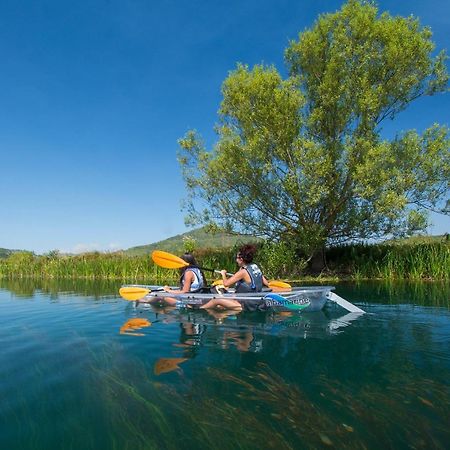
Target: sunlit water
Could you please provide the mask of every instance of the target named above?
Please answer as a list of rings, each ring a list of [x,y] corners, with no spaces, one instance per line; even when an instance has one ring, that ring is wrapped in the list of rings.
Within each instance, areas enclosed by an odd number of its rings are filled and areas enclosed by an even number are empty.
[[[175,448],[216,449],[362,448],[448,448],[450,440],[450,286],[441,284],[399,285],[367,284],[338,286],[335,292],[368,311],[364,316],[354,316],[334,305],[320,312],[287,316],[258,313],[244,313],[237,316],[210,315],[206,312],[153,309],[122,300],[117,294],[119,283],[88,283],[64,282],[40,283],[2,280],[0,284],[0,449],[154,449]]]

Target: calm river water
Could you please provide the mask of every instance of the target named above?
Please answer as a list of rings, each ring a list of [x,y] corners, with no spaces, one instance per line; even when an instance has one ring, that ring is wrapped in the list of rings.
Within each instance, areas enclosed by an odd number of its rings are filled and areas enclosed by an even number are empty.
[[[356,317],[333,305],[320,312],[290,316],[256,313],[243,313],[237,316],[213,316],[205,312],[175,310],[165,311],[136,305],[120,298],[117,293],[120,283],[41,282],[0,280],[0,449],[7,449],[191,449],[269,449],[352,448],[356,449],[449,448],[450,434],[450,286],[441,284],[379,284],[337,285],[336,293],[365,309],[367,314]]]

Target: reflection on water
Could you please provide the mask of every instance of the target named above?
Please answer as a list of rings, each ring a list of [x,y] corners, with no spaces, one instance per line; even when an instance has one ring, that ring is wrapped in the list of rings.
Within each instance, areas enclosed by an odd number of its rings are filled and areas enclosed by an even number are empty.
[[[122,449],[177,448],[216,449],[368,448],[446,448],[450,439],[450,347],[449,286],[425,284],[421,287],[410,285],[389,286],[375,284],[338,286],[337,293],[347,299],[364,303],[367,315],[351,314],[333,305],[318,313],[225,313],[159,308],[122,301],[117,294],[118,284],[25,282],[1,280],[0,285],[0,336],[2,377],[0,383],[0,448],[43,449],[77,448],[90,449]]]
[[[401,281],[397,282],[377,281],[372,282],[350,283],[340,283],[338,287],[340,295],[351,301],[360,301],[368,303],[390,304],[394,305],[401,304],[412,304],[424,306],[433,306],[450,308],[450,282],[415,282]]]
[[[120,334],[132,335],[135,336],[144,336],[144,334],[142,333],[136,333],[136,330],[140,330],[143,328],[151,326],[151,322],[147,319],[139,318],[133,318],[129,319],[124,323],[120,329]]]
[[[87,296],[97,298],[103,297],[109,295],[116,295],[118,290],[118,281],[106,280],[73,279],[25,278],[15,278],[11,279],[5,278],[0,278],[0,288],[6,289],[18,297],[33,297],[35,293],[42,293],[50,295],[53,299],[57,299],[62,295],[71,294]]]
[[[370,281],[354,283],[337,283],[337,294],[351,301],[366,303],[397,304],[402,303],[426,306],[437,306],[450,308],[450,284],[446,282],[433,282],[391,281],[386,280],[382,281]],[[0,288],[6,289],[18,297],[31,297],[36,293],[40,292],[51,295],[55,298],[62,294],[69,293],[97,298],[109,295],[116,295],[120,286],[118,282],[113,280],[65,279],[46,279],[26,278],[14,279],[0,278]],[[156,281],[147,280],[147,284],[154,285]]]
[[[160,375],[164,373],[175,371],[180,369],[179,364],[180,364],[188,360],[188,358],[159,358],[156,362],[154,366],[154,372],[156,375]]]
[[[251,347],[244,342],[252,342],[254,333],[281,336],[287,336],[291,335],[297,338],[311,338],[326,339],[341,332],[354,321],[361,317],[361,313],[349,313],[337,308],[328,308],[323,311],[310,313],[272,312],[263,313],[226,311],[177,309],[173,308],[162,310],[151,305],[142,303],[137,305],[137,312],[147,314],[154,320],[161,321],[162,313],[164,317],[164,323],[175,323],[180,324],[182,332],[187,338],[182,345],[186,347],[193,345],[198,346],[201,342],[200,337],[205,334],[205,339],[213,334],[217,337],[218,333],[222,335],[221,341],[225,346],[234,341],[239,349],[246,351]]]

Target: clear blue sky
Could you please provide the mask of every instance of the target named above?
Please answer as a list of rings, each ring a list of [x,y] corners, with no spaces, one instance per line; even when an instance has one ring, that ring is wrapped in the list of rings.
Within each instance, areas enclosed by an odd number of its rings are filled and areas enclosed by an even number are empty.
[[[0,210],[0,247],[31,250],[40,253],[55,249],[72,252],[93,249],[103,250],[123,248],[154,242],[187,231],[179,204],[184,196],[184,187],[176,159],[177,141],[190,128],[196,128],[210,145],[214,140],[213,127],[217,119],[221,83],[238,62],[274,64],[284,73],[283,52],[290,39],[297,38],[298,32],[310,27],[319,13],[338,10],[342,2],[327,0],[231,0],[227,1],[99,0],[84,1],[48,0],[1,0],[0,6],[0,189],[2,206]],[[450,4],[449,0],[408,1],[386,0],[379,2],[380,8],[394,14],[419,16],[422,23],[432,28],[438,49],[450,47]],[[440,95],[419,100],[383,131],[390,136],[397,130],[415,128],[421,131],[435,122],[449,125],[450,95]],[[434,234],[450,231],[449,218],[439,217],[430,231]]]

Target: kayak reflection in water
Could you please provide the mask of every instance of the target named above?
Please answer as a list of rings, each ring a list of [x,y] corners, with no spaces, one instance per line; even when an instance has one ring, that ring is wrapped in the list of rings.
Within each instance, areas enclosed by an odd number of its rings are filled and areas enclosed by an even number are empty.
[[[256,247],[250,243],[240,248],[236,256],[236,261],[240,269],[229,278],[227,278],[226,271],[222,269],[221,273],[224,287],[226,288],[235,285],[235,293],[254,292],[261,292],[264,285],[268,287],[269,283],[262,273],[259,267],[253,263],[253,259],[256,252]],[[220,308],[230,309],[236,311],[242,311],[243,307],[237,300],[229,299],[216,299],[211,300],[207,303],[199,308],[201,309]]]
[[[208,314],[214,319],[215,324],[222,324],[224,320],[231,317],[232,318],[236,318],[236,316],[240,311],[241,310],[225,309],[222,307],[221,309],[215,308],[217,309],[207,309]]]

